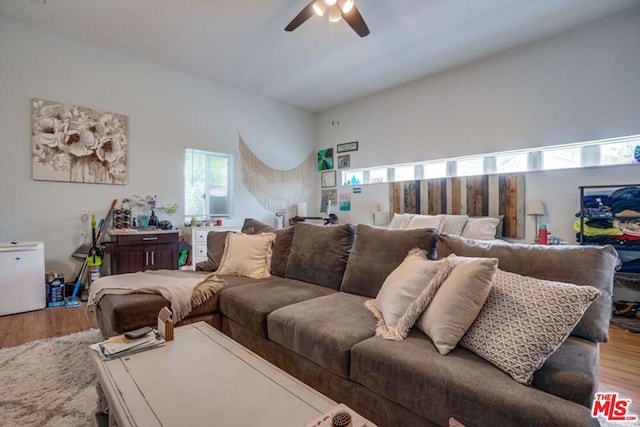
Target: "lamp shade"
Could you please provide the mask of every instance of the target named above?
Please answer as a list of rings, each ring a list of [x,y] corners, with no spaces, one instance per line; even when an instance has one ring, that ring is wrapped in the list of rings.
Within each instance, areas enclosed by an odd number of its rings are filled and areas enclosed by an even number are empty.
[[[544,215],[545,213],[545,207],[544,202],[540,199],[531,199],[527,204],[526,214],[529,215]]]

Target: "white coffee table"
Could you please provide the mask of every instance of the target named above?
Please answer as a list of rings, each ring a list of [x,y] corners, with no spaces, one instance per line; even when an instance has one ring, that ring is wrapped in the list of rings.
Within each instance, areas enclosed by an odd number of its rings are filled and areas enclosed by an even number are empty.
[[[100,386],[108,403],[110,424],[122,427],[131,426],[272,426],[304,426],[336,407],[336,403],[248,350],[205,323],[201,322],[176,328],[175,339],[164,346],[110,361],[104,361],[96,352],[92,352]]]

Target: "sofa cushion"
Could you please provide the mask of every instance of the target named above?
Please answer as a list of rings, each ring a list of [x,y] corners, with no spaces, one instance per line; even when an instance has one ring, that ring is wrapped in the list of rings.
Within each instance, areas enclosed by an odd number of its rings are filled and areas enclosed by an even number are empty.
[[[202,262],[197,264],[196,267],[198,271],[216,271],[219,267],[224,252],[227,235],[232,231],[210,231],[207,235],[207,261]]]
[[[253,218],[245,218],[243,225],[241,228],[241,232],[247,234],[258,234],[264,232],[271,232],[275,230],[275,228],[271,226]]]
[[[272,252],[273,243],[276,237],[274,233],[263,233],[256,235],[251,235],[240,233],[231,233],[227,235],[224,252],[217,273],[223,275],[230,275],[251,277],[257,279],[262,279],[270,277]]]
[[[329,288],[299,281],[274,276],[262,282],[227,290],[220,293],[220,311],[227,317],[251,330],[260,336],[267,338],[267,316],[273,311],[285,306],[337,292]]]
[[[498,270],[487,300],[475,321],[460,342],[461,345],[491,362],[512,376],[515,380],[524,384],[530,384],[535,371],[539,369],[550,355],[563,343],[584,312],[598,295],[598,290],[589,286],[580,286],[559,282],[547,281]]]
[[[363,224],[357,224],[355,242],[351,253],[340,289],[342,291],[375,298],[388,275],[402,263],[409,251],[415,248],[426,250],[428,259],[435,259],[435,250],[438,233],[432,229],[394,230],[379,228]]]
[[[533,379],[532,386],[536,388],[577,403],[587,407],[591,406],[593,398],[598,386],[598,373],[599,355],[598,344],[578,337],[570,336],[547,360],[540,370],[535,372]]]
[[[463,348],[457,347],[445,356],[440,354],[432,343],[421,331],[414,329],[404,341],[388,341],[378,337],[370,338],[352,347],[350,379],[439,425],[448,425],[449,418],[453,417],[464,425],[489,426],[549,426],[553,425],[572,426],[598,425],[591,418],[589,409],[577,404],[570,404],[564,399],[516,382],[507,375],[485,360]]]
[[[498,260],[494,258],[475,258],[450,256],[446,260],[452,260],[456,265],[444,282],[424,312],[417,321],[417,327],[430,337],[441,354],[446,354],[454,348],[472,324],[481,310],[489,294],[497,268]]]
[[[295,231],[295,227],[287,227],[287,228],[275,230],[276,238],[273,248],[271,266],[271,274],[280,277],[285,277],[286,273],[286,269]]]
[[[268,325],[269,339],[324,367],[331,372],[345,378],[349,378],[350,356],[350,350],[355,344],[373,336],[375,327],[375,319],[368,310],[364,307],[365,297],[340,292],[285,307],[275,311],[270,314],[267,321]]]
[[[571,333],[596,342],[606,342],[608,338],[608,330],[612,299],[613,279],[617,258],[616,251],[611,246],[599,247],[593,246],[553,245],[493,244],[489,242],[465,239],[460,237],[442,234],[438,246],[438,257],[445,257],[453,253],[460,256],[498,258],[501,270],[546,280],[593,286],[600,291],[600,296],[594,301]]]
[[[294,226],[295,230],[286,271],[286,277],[320,285],[335,289],[339,289],[352,246],[354,237],[354,227],[348,224],[333,226],[324,226],[302,223],[298,223]]]

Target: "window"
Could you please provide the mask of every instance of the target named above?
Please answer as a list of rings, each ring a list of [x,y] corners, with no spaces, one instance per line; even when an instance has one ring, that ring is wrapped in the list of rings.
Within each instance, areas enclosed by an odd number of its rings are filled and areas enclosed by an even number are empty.
[[[461,159],[456,161],[457,165],[456,167],[457,171],[457,176],[461,176],[482,175],[484,172],[484,157],[479,157],[475,158]]]
[[[542,169],[545,170],[558,169],[575,168],[581,166],[581,147],[562,147],[558,148],[546,149],[541,150],[542,154]]]
[[[640,163],[640,135],[622,137],[520,150],[499,152],[395,165],[378,166],[368,169],[348,170],[342,171],[342,184],[347,185],[355,185],[448,177],[550,170]]]
[[[446,177],[447,163],[446,161],[441,161],[437,162],[427,162],[423,163],[423,179],[437,178]]]
[[[197,216],[203,216],[207,217],[220,216],[226,217],[232,215],[233,211],[232,184],[232,171],[233,159],[232,155],[186,148],[185,153],[185,213],[186,217]]]
[[[640,138],[630,138],[623,141],[604,144],[600,145],[600,164],[607,165],[612,165],[639,162],[640,160]]]
[[[495,156],[496,164],[496,173],[508,173],[526,171],[527,169],[528,155],[525,151],[521,153],[507,154]]]

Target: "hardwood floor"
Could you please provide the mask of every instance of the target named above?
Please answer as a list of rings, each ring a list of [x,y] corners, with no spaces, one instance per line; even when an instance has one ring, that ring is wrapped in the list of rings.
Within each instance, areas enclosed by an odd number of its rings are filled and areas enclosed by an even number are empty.
[[[600,346],[599,391],[614,391],[619,393],[622,398],[632,399],[631,412],[640,416],[640,348],[640,334],[631,334],[622,329],[612,325],[610,329],[610,342]],[[12,315],[0,316],[0,348],[11,347],[35,340],[64,335],[97,327],[95,319],[87,316],[86,306],[75,308],[59,307]]]
[[[30,312],[10,315],[0,316],[0,348],[11,347],[35,340],[46,338],[61,336],[98,327],[95,319],[89,318],[85,305],[73,308],[63,307],[47,308]]]

